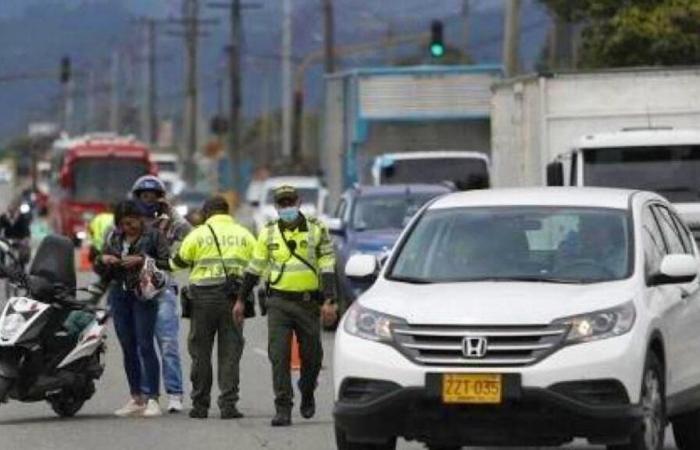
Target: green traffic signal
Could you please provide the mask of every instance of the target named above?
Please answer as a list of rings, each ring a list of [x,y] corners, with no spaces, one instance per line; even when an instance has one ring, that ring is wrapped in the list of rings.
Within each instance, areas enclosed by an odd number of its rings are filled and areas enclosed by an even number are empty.
[[[436,43],[435,43],[430,46],[430,52],[433,57],[440,57],[444,55],[445,51],[445,49],[443,45]]]
[[[445,53],[445,48],[443,36],[443,25],[442,21],[438,20],[434,20],[431,24],[431,36],[429,48],[430,53],[433,58],[438,58],[442,57]]]

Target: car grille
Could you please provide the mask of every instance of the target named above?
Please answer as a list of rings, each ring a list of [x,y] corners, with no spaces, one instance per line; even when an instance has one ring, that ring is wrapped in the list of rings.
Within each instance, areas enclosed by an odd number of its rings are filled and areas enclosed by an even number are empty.
[[[568,327],[560,325],[526,326],[517,327],[511,326],[476,326],[472,327],[424,326],[402,326],[393,329],[395,344],[410,359],[420,364],[432,366],[499,367],[507,366],[514,367],[530,365],[539,361],[558,349],[562,344],[568,331]],[[486,353],[480,357],[465,357],[465,338],[486,338]]]

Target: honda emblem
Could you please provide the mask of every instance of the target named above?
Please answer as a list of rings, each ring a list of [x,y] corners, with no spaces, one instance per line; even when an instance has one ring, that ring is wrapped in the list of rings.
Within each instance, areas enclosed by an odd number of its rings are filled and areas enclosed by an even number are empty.
[[[484,337],[465,337],[462,342],[462,349],[463,355],[467,358],[482,358],[486,355],[488,347],[488,340]]]

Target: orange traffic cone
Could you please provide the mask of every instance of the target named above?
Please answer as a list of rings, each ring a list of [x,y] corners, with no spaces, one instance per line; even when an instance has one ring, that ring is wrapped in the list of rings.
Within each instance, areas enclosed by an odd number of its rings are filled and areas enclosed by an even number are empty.
[[[292,336],[291,347],[291,351],[290,366],[292,370],[300,370],[301,364],[300,354],[298,341],[295,332]]]
[[[79,261],[78,270],[82,272],[89,271],[93,268],[89,257],[90,251],[88,246],[82,245],[79,251]]]

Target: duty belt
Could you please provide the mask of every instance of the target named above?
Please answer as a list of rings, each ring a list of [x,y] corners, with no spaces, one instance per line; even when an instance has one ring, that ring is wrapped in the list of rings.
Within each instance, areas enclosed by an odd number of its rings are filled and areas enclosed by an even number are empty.
[[[303,292],[283,291],[274,289],[270,289],[271,296],[272,296],[281,298],[285,300],[300,302],[318,301],[321,297],[319,291],[307,291]]]

